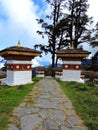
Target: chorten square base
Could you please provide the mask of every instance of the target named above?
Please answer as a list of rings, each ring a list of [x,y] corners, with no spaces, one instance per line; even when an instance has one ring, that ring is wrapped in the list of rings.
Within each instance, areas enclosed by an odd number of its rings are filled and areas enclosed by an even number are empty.
[[[7,70],[7,77],[5,83],[5,84],[10,86],[19,85],[23,84],[32,83],[32,75],[31,71],[11,71]]]
[[[80,78],[81,72],[82,71],[70,70],[63,70],[63,74],[61,80],[64,81],[73,81],[80,82],[84,83],[84,80]]]
[[[81,78],[81,61],[63,61],[63,74],[61,80],[64,81],[73,81],[80,82],[84,82]]]
[[[7,63],[7,77],[5,83],[5,84],[10,86],[19,85],[23,84],[32,83],[32,69],[31,64],[32,66],[31,62],[32,63],[31,61],[22,61],[12,60],[8,60]]]

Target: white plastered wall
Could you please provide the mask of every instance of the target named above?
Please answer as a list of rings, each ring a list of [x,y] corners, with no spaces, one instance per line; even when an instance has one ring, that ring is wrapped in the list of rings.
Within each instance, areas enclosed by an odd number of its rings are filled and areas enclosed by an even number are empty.
[[[37,73],[36,77],[44,77],[45,75],[45,71],[37,71]]]
[[[82,61],[63,61],[63,64],[79,64],[80,66],[81,62]]]
[[[15,71],[7,70],[7,73],[6,84],[11,86],[16,85],[24,84],[31,83],[32,83],[32,72],[30,71]]]
[[[81,82],[85,82],[80,78],[81,76],[81,70],[64,70],[63,68],[63,74],[61,80],[64,81],[72,81]],[[81,63],[81,61],[63,61],[63,64],[73,64],[74,65],[75,64],[80,65]]]
[[[8,59],[7,64],[32,64],[32,61],[26,61],[14,60],[9,60]]]
[[[5,83],[5,84],[10,85],[10,86],[23,84],[32,83],[32,71],[28,70],[24,71],[26,70],[22,71],[17,71],[7,70],[7,77]],[[7,64],[30,64],[33,62],[29,61],[20,61],[14,60],[11,60],[7,61]]]
[[[56,71],[55,76],[56,78],[60,78],[61,79],[62,78],[62,74],[64,73]]]

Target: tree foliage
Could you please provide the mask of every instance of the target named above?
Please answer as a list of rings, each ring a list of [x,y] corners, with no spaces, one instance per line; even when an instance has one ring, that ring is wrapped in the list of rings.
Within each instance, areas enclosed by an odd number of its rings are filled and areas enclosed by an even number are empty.
[[[90,42],[92,47],[94,47],[98,46],[98,22],[97,22],[94,29],[92,29],[92,31],[90,35]]]
[[[48,39],[48,41],[47,45],[41,45],[43,44],[35,45],[35,48],[39,48],[38,47],[42,50],[40,51],[44,51],[46,53],[50,52],[52,56],[52,67],[54,67],[55,63],[55,53],[58,47],[59,43],[61,43],[62,39],[62,37],[57,38],[59,37],[57,37],[56,27],[59,22],[61,19],[63,15],[62,9],[64,5],[64,0],[54,0],[52,1],[50,0],[45,1],[51,6],[52,11],[50,15],[46,15],[46,18],[48,18],[44,20],[42,19],[37,19],[38,24],[41,24],[41,26],[43,29],[43,31],[39,31],[39,29],[37,32],[40,36],[41,34],[44,39],[44,35],[47,35]]]
[[[91,28],[89,28],[89,24],[90,26],[93,22],[91,17],[90,19],[87,14],[87,11],[89,6],[87,2],[87,0],[70,0],[68,1],[66,6],[67,6],[68,13],[66,13],[64,18],[62,19],[58,25],[58,30],[59,30],[63,29],[65,37],[64,39],[64,43],[65,41],[66,43],[71,45],[71,46],[73,45],[75,49],[77,48],[80,43],[86,42],[90,39],[88,39],[89,35],[89,33],[91,30]]]
[[[56,51],[70,45],[71,46],[73,45],[76,50],[79,44],[80,46],[80,43],[84,43],[85,42],[90,43],[93,45],[97,45],[95,39],[98,38],[98,24],[97,22],[96,27],[94,30],[92,27],[93,22],[92,17],[90,19],[87,14],[88,7],[89,9],[88,0],[46,0],[46,1],[51,7],[51,13],[48,15],[46,15],[46,19],[37,19],[38,24],[41,24],[41,26],[43,29],[43,31],[38,30],[37,33],[43,37],[44,38],[45,34],[48,38],[48,42],[46,45],[40,44],[35,45],[35,48],[39,48],[46,53],[50,52],[52,56],[52,67],[54,67],[55,61],[55,55]]]
[[[98,51],[97,51],[92,58],[92,64],[98,64]]]

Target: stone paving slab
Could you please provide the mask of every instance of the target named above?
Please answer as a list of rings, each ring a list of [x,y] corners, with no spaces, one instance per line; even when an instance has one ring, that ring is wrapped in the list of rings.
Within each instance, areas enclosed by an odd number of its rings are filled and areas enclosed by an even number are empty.
[[[14,109],[12,117],[10,118],[10,122],[11,122],[8,126],[6,130],[87,130],[89,129],[85,126],[84,126],[83,122],[80,118],[76,113],[73,106],[72,105],[71,101],[69,99],[60,88],[57,82],[51,77],[45,77],[45,78],[41,80],[38,84],[36,84],[32,91],[28,94],[24,100],[24,102],[20,104],[17,108]]]

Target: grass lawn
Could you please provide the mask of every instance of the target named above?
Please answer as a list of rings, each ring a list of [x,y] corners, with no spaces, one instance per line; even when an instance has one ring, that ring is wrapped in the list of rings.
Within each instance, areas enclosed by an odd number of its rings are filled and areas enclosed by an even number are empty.
[[[59,83],[61,87],[68,96],[72,102],[77,112],[84,121],[85,125],[91,130],[98,130],[98,86],[93,86],[93,85],[89,83],[90,84],[85,84],[74,82],[66,82],[60,81],[58,78],[57,80]]]
[[[34,84],[38,82],[40,78],[35,78],[33,79],[34,83],[31,84],[21,85],[11,87],[7,86],[0,86],[0,130],[4,130],[8,122],[9,118],[11,115],[11,113],[14,108],[15,107],[19,105],[23,100],[25,96],[29,93],[32,88],[33,88]]]

